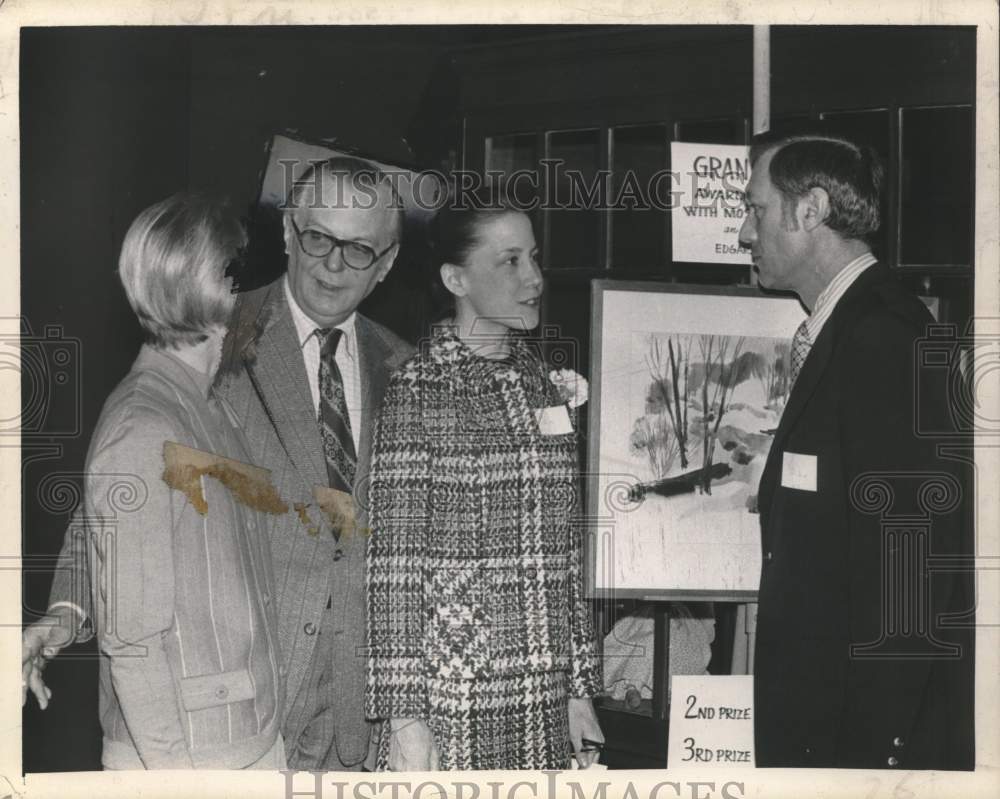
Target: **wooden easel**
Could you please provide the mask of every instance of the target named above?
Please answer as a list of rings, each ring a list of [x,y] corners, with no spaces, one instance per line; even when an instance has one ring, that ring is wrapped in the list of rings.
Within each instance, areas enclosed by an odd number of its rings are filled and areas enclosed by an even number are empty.
[[[734,604],[735,618],[729,629],[732,638],[721,647],[729,653],[729,674],[752,674],[752,659],[755,631],[756,604],[747,601],[755,597],[747,592],[724,594],[706,592],[648,599],[656,602],[653,615],[654,644],[653,651],[653,695],[651,700],[642,700],[638,708],[630,708],[623,702],[605,699],[597,703],[599,716],[606,739],[602,762],[612,768],[662,768],[666,766],[670,703],[669,698],[670,602],[707,602]],[[616,619],[608,619],[609,608],[604,604],[598,606],[598,628],[606,635]],[[722,634],[717,621],[717,638]]]

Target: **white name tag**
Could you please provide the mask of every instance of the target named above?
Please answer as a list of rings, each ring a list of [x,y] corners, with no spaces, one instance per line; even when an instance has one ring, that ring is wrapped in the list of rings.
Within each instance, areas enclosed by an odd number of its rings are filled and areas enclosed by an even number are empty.
[[[812,455],[795,453],[787,451],[783,453],[781,484],[783,487],[813,492],[817,491],[817,455]]]
[[[537,422],[542,435],[556,435],[572,433],[572,426],[566,405],[559,405],[535,410]]]

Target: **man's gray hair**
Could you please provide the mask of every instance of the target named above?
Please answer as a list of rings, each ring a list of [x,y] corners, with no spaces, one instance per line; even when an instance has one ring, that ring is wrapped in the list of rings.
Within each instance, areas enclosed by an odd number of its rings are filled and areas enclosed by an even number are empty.
[[[336,156],[326,160],[311,163],[292,186],[283,208],[287,211],[303,207],[318,208],[335,208],[346,202],[345,188],[362,197],[367,207],[375,208],[380,204],[379,189],[388,190],[388,203],[383,206],[392,213],[394,228],[392,239],[399,241],[402,237],[404,218],[404,207],[395,184],[385,172],[372,162],[352,156]],[[332,195],[325,187],[328,182],[333,184]]]

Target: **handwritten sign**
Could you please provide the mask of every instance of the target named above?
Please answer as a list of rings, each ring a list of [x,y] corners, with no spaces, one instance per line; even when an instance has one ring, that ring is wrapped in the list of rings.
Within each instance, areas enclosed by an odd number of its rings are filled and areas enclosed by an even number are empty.
[[[672,677],[668,751],[668,768],[717,766],[730,767],[735,765],[754,766],[753,741],[753,676],[679,676]]]
[[[750,251],[739,246],[738,234],[745,218],[745,189],[750,173],[749,148],[743,145],[726,145],[673,142],[671,146],[671,170],[677,177],[672,215],[673,261],[710,263],[751,264]]]

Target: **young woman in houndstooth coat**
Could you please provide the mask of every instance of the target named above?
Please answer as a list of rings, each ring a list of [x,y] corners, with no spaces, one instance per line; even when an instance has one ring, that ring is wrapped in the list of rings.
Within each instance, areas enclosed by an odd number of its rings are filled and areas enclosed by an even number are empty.
[[[379,765],[398,771],[477,769],[567,769],[573,752],[584,767],[597,758],[582,741],[604,741],[590,700],[601,688],[600,663],[582,583],[582,529],[579,515],[576,425],[558,385],[550,377],[526,332],[537,326],[543,284],[531,222],[524,213],[508,209],[446,209],[439,214],[432,229],[432,244],[443,285],[454,298],[454,312],[393,376],[376,427],[370,485],[371,531],[368,554],[369,652],[366,706],[369,717],[385,719]]]

